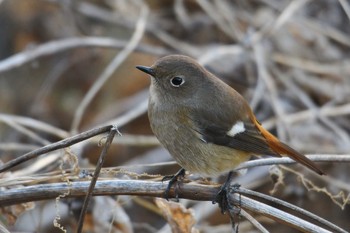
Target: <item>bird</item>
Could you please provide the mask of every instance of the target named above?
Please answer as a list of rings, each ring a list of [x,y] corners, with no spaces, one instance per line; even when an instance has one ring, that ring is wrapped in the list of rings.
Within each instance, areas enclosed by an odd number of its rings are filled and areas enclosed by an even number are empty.
[[[263,127],[254,114],[248,103],[242,95],[199,64],[195,59],[182,55],[169,55],[158,59],[152,66],[135,66],[141,71],[151,76],[150,92],[148,106],[148,115],[152,131],[160,142],[182,168],[173,176],[166,176],[170,181],[165,193],[166,200],[170,189],[177,181],[179,177],[184,176],[186,171],[208,177],[217,176],[228,173],[228,177],[212,203],[218,202],[223,211],[227,204],[224,199],[234,169],[241,163],[250,159],[252,155],[267,155],[279,157],[287,156],[319,174],[325,174],[317,165],[305,156],[278,139]]]

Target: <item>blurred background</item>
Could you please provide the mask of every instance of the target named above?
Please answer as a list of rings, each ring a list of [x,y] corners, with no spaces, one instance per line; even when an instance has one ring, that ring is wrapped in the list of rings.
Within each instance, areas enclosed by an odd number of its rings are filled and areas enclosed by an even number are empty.
[[[168,161],[173,161],[167,151],[161,148],[151,132],[146,112],[150,79],[135,68],[136,64],[149,66],[160,57],[171,54],[182,54],[191,56],[243,95],[249,102],[261,123],[283,141],[305,154],[348,154],[350,150],[350,2],[345,0],[252,0],[248,1],[170,0],[161,1],[151,0],[0,0],[0,160],[6,162],[32,150],[98,126],[116,124],[123,136],[116,138],[109,152],[104,166],[111,168],[124,166],[123,170],[114,169],[102,171],[101,178],[136,179],[161,179],[161,175],[174,174],[180,167]],[[289,165],[296,173],[282,167],[259,167],[238,174],[236,181],[244,187],[275,196],[306,209],[350,231],[349,216],[349,163],[319,163],[328,175],[321,178],[296,165]],[[175,217],[161,211],[163,205],[172,205],[159,199],[144,197],[94,197],[86,219],[84,232],[170,232]],[[61,199],[56,206],[53,200],[1,208],[1,222],[8,230],[16,232],[61,232],[53,223],[55,217],[68,232],[75,231],[82,199]],[[61,182],[60,171],[72,168],[94,168],[101,150],[98,144],[102,135],[93,140],[42,156],[0,176],[3,180],[33,177],[21,185]],[[191,221],[186,222],[187,230],[194,232],[231,232],[229,216],[220,214],[218,206],[211,203],[180,200],[181,217],[188,216]],[[253,216],[272,232],[297,232],[291,228],[261,216]],[[240,221],[240,232],[257,232],[255,228],[244,219]],[[189,179],[201,182],[221,182],[223,178],[213,179],[200,177],[190,174]],[[70,170],[70,178],[82,178]],[[313,183],[301,182],[303,175]],[[163,163],[156,166],[139,166],[137,165]],[[56,177],[50,177],[50,172],[58,172]],[[6,189],[17,187],[9,184]],[[317,189],[325,188],[326,193]]]

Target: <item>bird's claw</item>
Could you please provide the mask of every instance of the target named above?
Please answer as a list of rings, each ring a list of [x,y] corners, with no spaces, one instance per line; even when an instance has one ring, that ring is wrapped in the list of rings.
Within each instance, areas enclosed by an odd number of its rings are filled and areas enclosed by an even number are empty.
[[[165,199],[169,201],[169,193],[171,189],[171,187],[179,181],[179,178],[183,178],[185,174],[185,169],[181,168],[176,174],[172,175],[164,176],[162,180],[162,182],[169,180],[169,181],[168,185],[164,193],[164,195]],[[175,190],[175,197],[178,201],[178,195],[176,187]]]
[[[229,202],[229,198],[228,195],[230,192],[230,188],[229,183],[224,183],[226,184],[222,185],[218,193],[216,194],[215,198],[212,203],[215,204],[217,202],[221,210],[221,213],[224,214],[231,208],[231,206]],[[233,192],[236,190],[240,188],[240,186],[239,184],[235,184],[232,186],[232,190]]]

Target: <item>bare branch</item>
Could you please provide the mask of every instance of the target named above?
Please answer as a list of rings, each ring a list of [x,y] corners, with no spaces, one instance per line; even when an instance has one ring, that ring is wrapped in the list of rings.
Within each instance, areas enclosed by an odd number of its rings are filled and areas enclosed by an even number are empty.
[[[252,167],[261,166],[273,165],[280,164],[291,164],[296,163],[295,161],[291,159],[286,157],[281,157],[283,158],[266,158],[253,160],[242,163],[234,170],[239,170],[248,168]],[[350,155],[336,155],[332,154],[328,155],[324,154],[320,155],[319,154],[316,154],[312,155],[305,155],[311,160],[317,162],[350,162]]]
[[[0,200],[0,206],[2,207],[26,202],[52,199],[64,193],[70,193],[63,198],[81,197],[85,195],[90,183],[88,180],[81,182],[60,183],[50,184],[42,184],[1,191]],[[98,181],[92,194],[95,195],[134,195],[139,196],[162,197],[164,192],[167,187],[168,183],[136,180],[105,180],[103,181]],[[331,232],[320,227],[285,212],[237,193],[233,193],[229,195],[230,201],[233,205],[240,205],[241,208],[266,216],[284,224],[288,225],[302,231],[313,232]],[[219,190],[219,187],[206,185],[194,184],[181,184],[177,190],[177,195],[181,198],[200,201],[212,201]],[[170,192],[169,197],[175,198],[174,188]],[[340,228],[338,232],[347,232]],[[238,189],[239,193],[246,191]],[[270,200],[274,203],[274,198]]]
[[[241,208],[246,209],[273,219],[280,223],[288,225],[298,230],[303,232],[324,233],[331,233],[327,230],[290,214],[265,204],[257,201],[238,194],[231,194],[231,201],[237,205],[237,203],[241,203]],[[342,232],[346,232],[345,230]]]
[[[312,219],[321,223],[338,232],[344,232],[341,228],[310,212],[303,209],[299,207],[277,198],[261,193],[253,191],[248,189],[241,188],[237,190],[238,193],[256,197],[260,198],[285,207],[296,212]]]
[[[109,126],[105,126],[100,128],[90,130],[60,141],[43,147],[33,151],[27,153],[0,166],[0,173],[5,171],[11,168],[29,160],[37,157],[41,155],[55,150],[64,148],[85,140],[92,137],[107,132],[114,126],[110,125]]]

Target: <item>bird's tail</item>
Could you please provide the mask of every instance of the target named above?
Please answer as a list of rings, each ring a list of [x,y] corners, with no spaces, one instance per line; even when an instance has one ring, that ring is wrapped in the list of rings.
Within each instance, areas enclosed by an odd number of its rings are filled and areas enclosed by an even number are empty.
[[[257,120],[255,120],[256,127],[257,127],[265,138],[268,144],[272,150],[280,155],[286,155],[288,156],[297,162],[301,163],[302,164],[312,170],[321,175],[325,174],[314,162],[309,159],[304,155],[298,152],[289,146],[281,142],[274,136],[269,132],[263,128]]]

